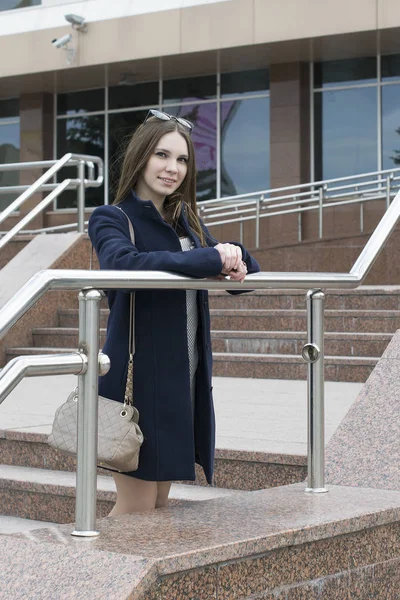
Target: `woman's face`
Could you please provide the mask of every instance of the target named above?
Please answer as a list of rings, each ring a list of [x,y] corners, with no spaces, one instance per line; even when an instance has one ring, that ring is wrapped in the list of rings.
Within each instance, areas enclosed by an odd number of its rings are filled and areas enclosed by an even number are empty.
[[[177,190],[186,177],[188,166],[188,146],[184,137],[177,131],[173,131],[161,137],[148,161],[144,170],[138,181],[137,192],[142,199],[158,200],[163,199]]]

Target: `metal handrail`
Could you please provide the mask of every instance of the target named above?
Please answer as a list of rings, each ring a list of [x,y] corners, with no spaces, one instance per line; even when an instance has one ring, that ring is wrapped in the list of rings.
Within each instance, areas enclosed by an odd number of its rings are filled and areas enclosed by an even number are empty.
[[[57,363],[58,372],[72,368],[79,376],[77,472],[76,505],[76,526],[73,536],[96,536],[96,518],[97,412],[98,375],[107,372],[110,360],[99,351],[100,302],[102,295],[97,289],[210,289],[236,290],[277,288],[292,289],[307,289],[308,341],[303,348],[302,355],[308,365],[308,483],[306,491],[315,493],[326,492],[324,481],[324,334],[323,330],[324,306],[324,294],[320,288],[355,288],[360,286],[400,218],[400,191],[383,217],[349,273],[261,273],[248,276],[243,283],[213,280],[195,279],[169,273],[146,271],[118,271],[48,270],[37,273],[0,309],[0,339],[4,336],[32,305],[49,290],[81,290],[79,294],[79,352],[66,358],[62,365]],[[25,368],[35,361],[34,357],[21,357],[0,371],[0,404],[23,372],[20,360],[25,361]],[[36,374],[53,372],[49,362],[43,356],[36,359]]]
[[[86,187],[100,187],[103,183],[103,160],[96,156],[67,153],[60,160],[14,163],[0,165],[0,171],[12,171],[36,168],[51,167],[30,186],[6,186],[0,187],[0,193],[7,193],[14,189],[18,191],[25,189],[23,193],[0,213],[0,224],[6,220],[12,213],[16,211],[37,192],[51,190],[50,194],[34,207],[31,211],[0,239],[0,249],[4,247],[7,243],[61,194],[66,189],[76,189],[78,193],[78,232],[84,232],[85,191]],[[69,178],[60,183],[47,184],[61,169],[67,166],[76,166],[78,170],[78,179]],[[85,178],[85,170],[86,166],[88,170],[88,178]],[[95,179],[95,164],[98,172]]]
[[[386,209],[400,188],[400,168],[372,172],[344,177],[288,186],[198,202],[199,213],[205,223],[209,227],[235,223],[240,224],[240,241],[243,242],[243,223],[247,221],[255,221],[255,247],[259,248],[260,232],[260,219],[289,214],[298,214],[298,241],[302,241],[302,215],[312,211],[319,211],[319,238],[323,238],[323,214],[325,210],[333,207],[354,204],[360,204],[360,232],[363,232],[364,215],[362,210],[366,202],[373,200],[386,200]]]

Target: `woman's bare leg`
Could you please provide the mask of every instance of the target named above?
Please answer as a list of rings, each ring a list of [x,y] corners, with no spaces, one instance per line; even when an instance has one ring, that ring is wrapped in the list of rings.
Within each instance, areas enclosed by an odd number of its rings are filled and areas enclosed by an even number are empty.
[[[119,473],[112,473],[113,477],[115,481],[117,490],[117,501],[108,516],[116,516],[122,514],[129,514],[154,509],[156,505],[158,494],[158,486],[157,482],[147,481],[139,479]]]
[[[155,508],[163,508],[168,506],[168,497],[170,490],[171,486],[171,482],[157,482],[157,495]]]

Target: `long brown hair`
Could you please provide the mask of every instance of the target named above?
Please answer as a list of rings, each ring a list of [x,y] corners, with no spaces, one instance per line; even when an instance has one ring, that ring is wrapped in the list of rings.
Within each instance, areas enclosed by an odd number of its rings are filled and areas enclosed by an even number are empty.
[[[123,158],[121,170],[115,198],[113,204],[118,204],[123,201],[136,185],[161,137],[170,132],[178,131],[187,142],[188,152],[187,172],[184,180],[177,190],[165,198],[164,209],[167,220],[172,226],[176,227],[184,203],[186,207],[189,226],[199,238],[202,246],[206,246],[204,234],[197,214],[196,195],[196,172],[194,147],[188,130],[175,120],[164,120],[152,117],[137,128],[133,134],[128,144]]]

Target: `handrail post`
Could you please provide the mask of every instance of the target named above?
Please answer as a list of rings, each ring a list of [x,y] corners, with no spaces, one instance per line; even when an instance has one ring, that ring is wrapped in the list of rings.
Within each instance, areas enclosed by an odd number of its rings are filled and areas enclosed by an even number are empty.
[[[391,179],[391,175],[389,174],[386,178],[386,209],[388,209],[390,205],[390,197]]]
[[[258,200],[257,198],[256,203],[256,234],[255,238],[256,246],[257,250],[259,248],[260,240],[260,203],[264,198],[263,194]]]
[[[324,186],[319,187],[319,239],[321,239],[323,235],[323,210],[324,190]]]
[[[78,233],[84,233],[85,209],[85,161],[81,160],[78,165],[78,173],[79,185],[77,190],[78,212]]]
[[[327,492],[324,481],[325,452],[324,443],[324,430],[325,426],[324,419],[324,306],[325,296],[322,290],[310,290],[307,294],[307,323],[308,339],[302,351],[302,356],[308,364],[308,379],[307,384],[308,406],[308,476],[306,492],[320,493]]]
[[[88,361],[88,368],[86,374],[79,376],[78,393],[78,429],[77,452],[76,487],[76,518],[75,529],[71,535],[83,537],[91,537],[99,535],[96,525],[97,467],[98,408],[99,343],[100,305],[102,295],[100,291],[94,289],[79,292],[79,350],[87,355]]]

